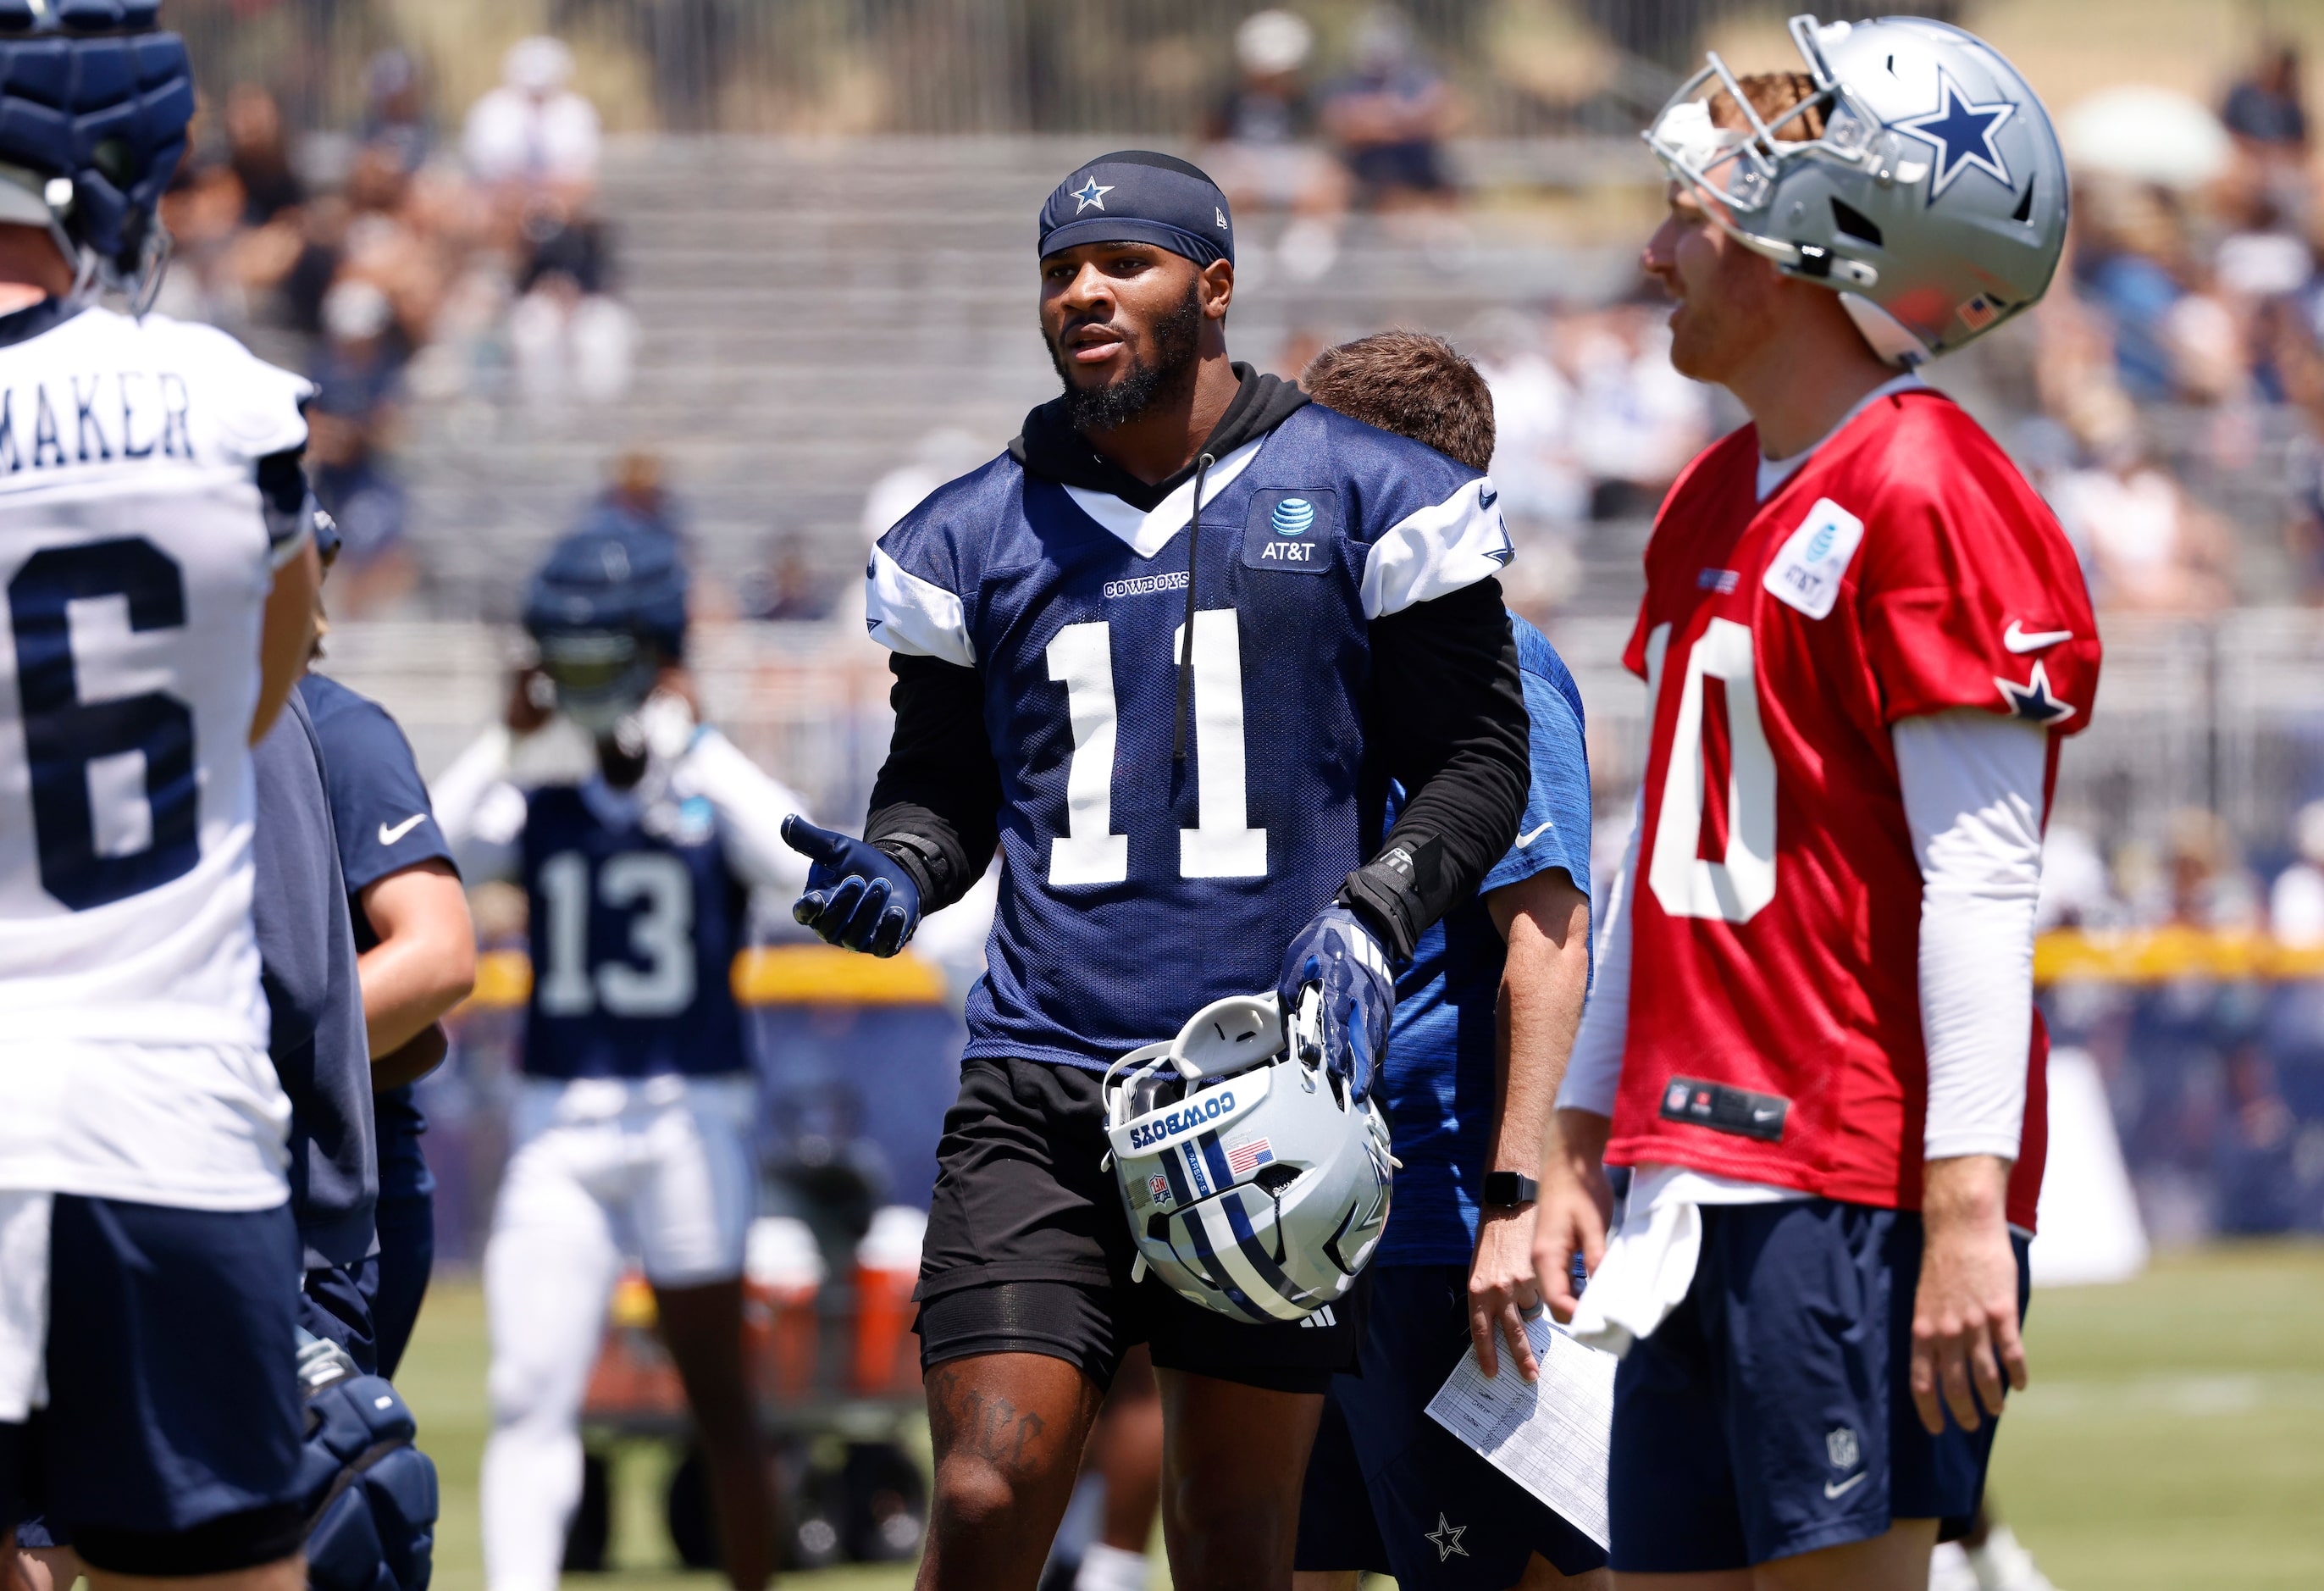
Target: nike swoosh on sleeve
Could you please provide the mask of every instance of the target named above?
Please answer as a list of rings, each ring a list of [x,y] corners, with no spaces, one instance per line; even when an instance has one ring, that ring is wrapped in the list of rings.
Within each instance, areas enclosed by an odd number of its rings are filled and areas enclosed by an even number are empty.
[[[2006,631],[2003,639],[2003,644],[2013,654],[2022,654],[2044,649],[2071,639],[2074,633],[2070,630],[2047,631],[2029,634],[2024,631],[2021,622],[2013,620]]]
[[[1848,1480],[1836,1485],[1829,1481],[1824,1484],[1823,1492],[1828,1500],[1835,1500],[1868,1478],[1868,1471],[1862,1471]]]
[[[379,842],[384,846],[392,846],[397,843],[415,828],[426,819],[426,813],[413,815],[401,822],[392,827],[383,821],[378,827]]]
[[[1546,820],[1535,829],[1518,836],[1513,847],[1520,849],[1528,845],[1549,829],[1554,827],[1554,820]]]

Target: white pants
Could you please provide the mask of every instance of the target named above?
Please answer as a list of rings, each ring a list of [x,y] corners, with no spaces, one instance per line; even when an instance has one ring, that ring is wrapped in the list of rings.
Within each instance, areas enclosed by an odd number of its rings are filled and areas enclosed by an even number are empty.
[[[550,1591],[557,1584],[567,1527],[582,1484],[579,1413],[625,1249],[634,1249],[655,1286],[681,1289],[739,1277],[757,1188],[751,1145],[756,1087],[748,1077],[691,1078],[666,1076],[644,1079],[524,1080],[515,1107],[511,1160],[497,1203],[484,1265],[491,1343],[490,1393],[493,1424],[482,1462],[481,1494],[486,1577],[491,1591]]]

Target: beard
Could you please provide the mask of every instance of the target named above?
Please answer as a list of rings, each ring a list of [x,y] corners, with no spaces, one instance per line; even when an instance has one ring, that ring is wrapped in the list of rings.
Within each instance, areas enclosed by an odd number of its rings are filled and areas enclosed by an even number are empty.
[[[1075,384],[1060,342],[1043,335],[1063,387],[1066,418],[1074,430],[1107,432],[1139,416],[1158,401],[1179,394],[1191,386],[1197,362],[1202,315],[1198,283],[1191,284],[1183,301],[1153,325],[1154,358],[1150,364],[1131,350],[1128,369],[1102,385],[1085,389]]]

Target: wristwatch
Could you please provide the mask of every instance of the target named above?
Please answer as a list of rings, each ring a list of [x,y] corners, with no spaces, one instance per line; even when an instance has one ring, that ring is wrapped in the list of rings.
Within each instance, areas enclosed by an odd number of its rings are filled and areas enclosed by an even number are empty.
[[[1485,1176],[1483,1186],[1483,1204],[1489,1207],[1515,1207],[1536,1202],[1539,1184],[1533,1179],[1514,1171],[1491,1171]]]

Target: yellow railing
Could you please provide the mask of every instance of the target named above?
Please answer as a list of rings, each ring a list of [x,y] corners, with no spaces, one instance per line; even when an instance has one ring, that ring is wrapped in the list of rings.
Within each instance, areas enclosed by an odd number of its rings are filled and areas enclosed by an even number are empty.
[[[2052,931],[2036,940],[2035,981],[2044,985],[2072,979],[2151,985],[2192,975],[2227,981],[2324,978],[2324,946],[2286,946],[2261,934],[2169,927],[2123,932]],[[756,948],[736,957],[732,974],[734,994],[744,1004],[915,1005],[938,1004],[945,999],[945,980],[940,968],[907,952],[885,960],[821,945]],[[489,952],[480,958],[472,1005],[497,1009],[521,1007],[530,994],[531,970],[522,951]]]
[[[2073,978],[2137,984],[2160,983],[2184,976],[2206,976],[2221,980],[2293,980],[2324,977],[2324,946],[2282,944],[2263,934],[2173,927],[2122,932],[2056,931],[2040,937],[2035,948],[2035,978],[2044,985]]]
[[[756,948],[735,957],[731,982],[737,1000],[746,1004],[919,1005],[944,1002],[946,983],[940,967],[907,952],[884,959],[820,945]],[[487,953],[480,957],[471,1006],[500,1009],[524,1005],[530,990],[530,966],[523,951],[505,950]]]

